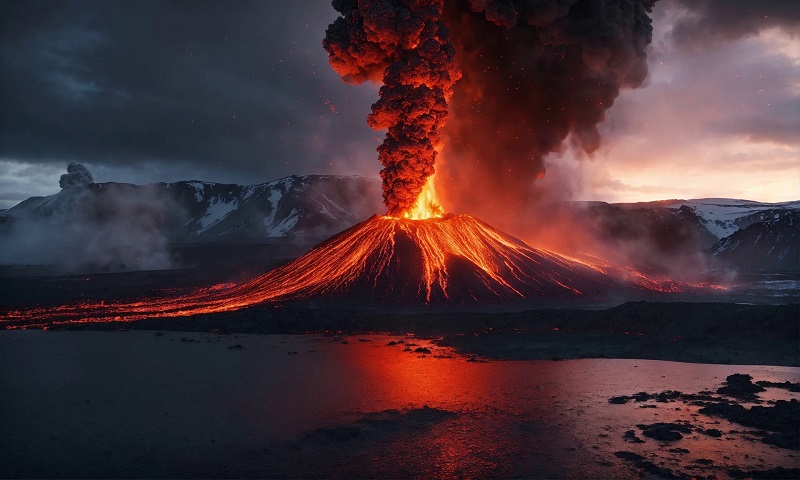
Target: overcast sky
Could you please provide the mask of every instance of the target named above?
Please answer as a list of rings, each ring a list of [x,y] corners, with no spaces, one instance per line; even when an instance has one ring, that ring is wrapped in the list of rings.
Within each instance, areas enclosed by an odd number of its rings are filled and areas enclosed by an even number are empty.
[[[28,2],[11,0],[0,3],[0,208],[7,208],[32,195],[57,193],[58,179],[72,160],[87,165],[97,181],[147,182],[195,179],[249,184],[260,183],[291,174],[354,174],[376,176],[380,168],[375,150],[384,134],[370,130],[364,119],[377,95],[376,85],[347,86],[330,68],[320,42],[336,13],[325,0],[199,2],[135,1]],[[549,172],[568,171],[580,178],[579,198],[613,201],[711,197],[731,197],[765,201],[800,200],[800,9],[796,1],[714,0],[661,0],[654,10],[654,40],[649,58],[650,78],[644,87],[622,93],[602,126],[605,142],[593,159],[577,158],[569,152],[549,161]]]

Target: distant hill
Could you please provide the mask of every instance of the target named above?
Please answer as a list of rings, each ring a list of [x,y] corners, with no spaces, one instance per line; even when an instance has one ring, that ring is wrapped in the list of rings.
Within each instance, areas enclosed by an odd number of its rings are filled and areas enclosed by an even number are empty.
[[[710,233],[719,239],[726,237],[747,226],[773,216],[775,212],[796,210],[800,209],[800,201],[794,201],[775,203],[766,203],[743,200],[719,198],[707,198],[703,199],[681,200],[670,200],[651,202],[613,204],[623,209],[663,208],[676,212],[683,207],[687,207],[697,215],[702,226]]]
[[[141,185],[118,183],[70,183],[58,193],[44,197],[32,197],[0,213],[0,234],[5,248],[0,253],[0,264],[71,263],[68,254],[94,265],[121,264],[153,269],[169,263],[168,244],[187,243],[256,242],[293,236],[312,243],[339,232],[383,210],[379,180],[352,176],[306,175],[288,177],[257,185],[222,184],[195,180]],[[565,202],[551,216],[568,218],[565,234],[560,234],[555,250],[578,251],[592,243],[601,246],[598,252],[612,260],[668,273],[682,270],[684,264],[707,264],[721,268],[800,271],[800,249],[798,242],[800,202],[764,203],[734,199],[708,198],[635,203]],[[538,230],[566,228],[544,220]]]
[[[800,269],[800,210],[781,210],[775,209],[761,212],[765,214],[760,219],[722,239],[711,247],[711,254],[729,264],[752,270],[789,270],[794,271]]]
[[[242,185],[195,181],[138,185],[110,182],[67,188],[56,194],[44,197],[32,197],[0,214],[13,220],[46,220],[58,217],[66,221],[81,219],[123,221],[127,218],[148,216],[170,240],[189,241],[224,241],[293,236],[330,236],[382,210],[380,199],[380,184],[375,180],[354,176],[307,175],[288,177],[258,185]]]

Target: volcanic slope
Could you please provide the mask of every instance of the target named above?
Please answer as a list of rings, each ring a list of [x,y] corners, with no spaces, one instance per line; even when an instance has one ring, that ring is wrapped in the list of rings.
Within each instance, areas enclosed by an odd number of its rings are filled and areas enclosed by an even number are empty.
[[[375,216],[325,241],[298,259],[245,283],[210,287],[183,294],[146,299],[142,301],[64,306],[58,308],[5,312],[0,318],[5,325],[28,325],[103,321],[130,321],[155,317],[172,317],[237,310],[259,304],[315,300],[343,302],[348,305],[385,305],[395,306],[484,304],[534,300],[602,299],[621,292],[682,289],[677,282],[658,282],[630,271],[597,266],[531,247],[471,216],[459,215],[438,219],[412,220]]]

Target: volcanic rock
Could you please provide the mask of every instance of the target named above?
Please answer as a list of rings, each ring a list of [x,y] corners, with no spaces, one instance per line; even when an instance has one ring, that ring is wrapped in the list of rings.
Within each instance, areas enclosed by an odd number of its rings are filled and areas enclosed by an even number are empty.
[[[752,383],[752,376],[745,374],[731,374],[726,379],[726,385],[717,389],[717,393],[739,398],[744,399],[754,399],[757,393],[765,391],[765,388],[759,385]]]
[[[632,443],[644,443],[644,441],[637,437],[634,430],[627,430],[623,436],[623,437],[627,442]]]
[[[722,432],[720,430],[711,428],[712,429],[701,429],[700,432],[708,436],[719,438],[722,436]]]
[[[643,435],[650,438],[661,441],[676,441],[683,438],[682,432],[686,434],[691,433],[692,429],[690,426],[676,423],[670,423],[658,422],[660,423],[648,424],[641,424],[636,426],[643,431]]]
[[[784,448],[800,450],[800,403],[795,398],[790,401],[778,400],[772,407],[754,406],[749,409],[739,404],[719,403],[711,403],[700,409],[699,413],[722,418],[741,425],[767,430],[774,433],[766,435],[761,441]]]

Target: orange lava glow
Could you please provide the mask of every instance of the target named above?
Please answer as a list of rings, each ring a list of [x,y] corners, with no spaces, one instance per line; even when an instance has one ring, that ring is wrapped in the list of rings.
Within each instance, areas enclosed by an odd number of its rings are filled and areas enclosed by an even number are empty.
[[[430,218],[440,218],[444,216],[444,212],[437,197],[435,186],[435,175],[431,175],[428,179],[412,208],[403,213],[402,218],[414,220],[422,220]]]
[[[580,258],[561,254],[557,254],[570,261],[581,264],[602,274],[611,275],[650,291],[669,293],[677,293],[690,291],[711,290],[721,291],[728,290],[728,287],[711,282],[691,282],[674,280],[667,277],[645,274],[630,267],[621,266],[612,264],[599,257],[584,255]]]
[[[327,240],[296,260],[245,283],[216,285],[184,294],[167,293],[163,296],[128,302],[101,302],[0,312],[0,324],[7,328],[44,327],[85,322],[126,322],[159,317],[180,317],[233,311],[262,304],[276,304],[300,300],[342,301],[350,305],[432,305],[488,303],[529,300],[603,299],[612,292],[629,291],[687,291],[698,287],[674,281],[652,278],[635,271],[568,257],[530,246],[468,215],[414,220],[375,216]]]

